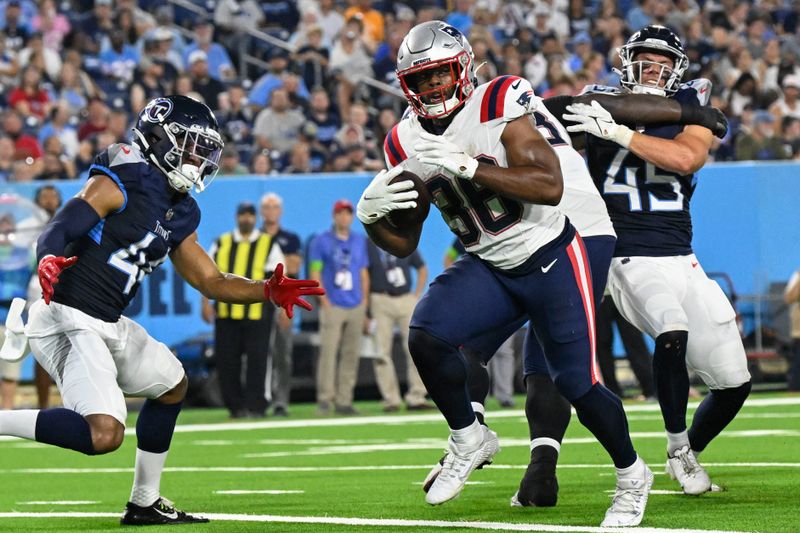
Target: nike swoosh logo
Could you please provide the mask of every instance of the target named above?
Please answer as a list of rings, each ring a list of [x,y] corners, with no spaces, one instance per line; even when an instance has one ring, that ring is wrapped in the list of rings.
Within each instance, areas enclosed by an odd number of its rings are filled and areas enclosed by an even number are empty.
[[[511,89],[516,90],[520,84],[521,82],[521,80],[517,80],[516,82],[511,85]]]
[[[126,155],[130,153],[130,149],[125,147],[121,147],[122,150]]]
[[[155,510],[160,514],[164,516],[165,517],[172,519],[177,519],[178,515],[176,511],[172,511],[168,513],[162,511],[156,508]]]
[[[553,266],[557,261],[558,259],[556,258],[550,263],[546,266],[542,266],[541,269],[542,273],[547,273]]]
[[[695,268],[697,267],[699,263],[695,262],[692,262],[692,267]]]

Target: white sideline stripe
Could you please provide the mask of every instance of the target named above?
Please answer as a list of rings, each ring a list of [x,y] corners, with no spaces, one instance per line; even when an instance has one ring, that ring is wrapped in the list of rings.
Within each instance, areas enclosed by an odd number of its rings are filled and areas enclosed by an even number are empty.
[[[467,481],[466,480],[465,485],[480,485],[495,484],[495,482],[491,481]],[[418,482],[417,481],[410,483],[413,485],[421,486],[425,484],[424,482]]]
[[[240,454],[245,458],[266,458],[299,456],[342,455],[375,452],[440,449],[445,446],[444,441],[438,440],[433,440],[422,442],[398,442],[383,444],[349,445],[321,447],[299,450]],[[800,431],[790,430],[742,430],[723,432],[719,437],[745,438],[774,436],[789,437],[800,437]],[[530,447],[530,439],[500,438],[501,447]],[[629,436],[633,439],[655,438],[664,439],[664,432],[634,432]],[[563,440],[562,444],[593,444],[597,442],[592,436],[582,438],[568,438]]]
[[[231,495],[259,494],[277,495],[288,494],[303,494],[306,492],[303,490],[218,490],[213,492],[214,494]]]
[[[431,528],[464,528],[492,530],[585,533],[619,533],[623,530],[619,528],[582,526],[568,526],[543,524],[491,522],[448,521],[395,519],[375,519],[317,516],[292,516],[229,514],[212,514],[201,515],[213,521],[258,522],[343,525],[354,526],[361,526]],[[60,512],[49,513],[9,512],[11,513],[0,513],[0,519],[7,518],[119,518],[119,513]],[[635,533],[741,533],[733,531],[636,527]]]
[[[673,490],[650,489],[649,495],[684,495],[683,491]],[[606,490],[603,492],[610,494],[614,494],[616,490]]]
[[[198,424],[178,425],[175,429],[175,433],[209,432],[222,431],[246,431],[262,429],[358,426],[367,425],[444,422],[444,418],[440,413],[430,414],[355,417],[249,422],[231,422],[211,424]],[[800,405],[800,396],[789,398],[755,399],[745,402],[744,409],[755,407],[766,407],[792,405]],[[624,405],[626,413],[643,412],[660,412],[660,406],[656,403],[651,404],[629,405]],[[491,411],[489,415],[492,419],[505,418],[520,418],[524,420],[524,410],[516,410]],[[11,440],[17,440],[18,437],[0,436],[0,441]],[[690,402],[687,409],[696,409],[700,402]],[[135,428],[129,428],[125,430],[125,435],[135,435]]]
[[[76,500],[72,501],[68,500],[60,500],[56,501],[24,501],[16,502],[17,505],[85,505],[96,504],[101,503],[101,501],[81,500]]]
[[[430,470],[431,464],[423,465],[397,465],[319,466],[283,467],[276,466],[266,467],[233,466],[213,467],[166,467],[163,472],[172,473],[226,472],[239,473],[253,473],[270,472],[274,473],[289,472],[339,472],[364,471]],[[0,474],[105,474],[120,473],[129,474],[135,470],[131,467],[124,468],[48,468],[8,469],[0,470]],[[800,468],[800,462],[794,463],[769,463],[765,462],[743,463],[709,463],[703,462],[703,466],[727,468]],[[558,469],[613,469],[613,464],[559,464]],[[490,470],[519,470],[524,469],[524,465],[496,464],[492,463]]]

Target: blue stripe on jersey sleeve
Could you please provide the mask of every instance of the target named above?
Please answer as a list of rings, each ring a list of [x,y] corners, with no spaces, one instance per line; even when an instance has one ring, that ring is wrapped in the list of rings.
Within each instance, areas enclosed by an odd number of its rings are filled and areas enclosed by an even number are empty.
[[[93,239],[99,246],[101,243],[102,234],[104,226],[105,219],[101,219],[88,233],[89,237]]]
[[[103,174],[107,176],[116,182],[120,189],[123,195],[124,199],[123,205],[115,213],[121,213],[126,208],[128,200],[127,192],[125,187],[118,175],[110,169],[104,166],[96,164],[92,164],[89,169],[89,175],[91,176],[93,170],[99,170]]]

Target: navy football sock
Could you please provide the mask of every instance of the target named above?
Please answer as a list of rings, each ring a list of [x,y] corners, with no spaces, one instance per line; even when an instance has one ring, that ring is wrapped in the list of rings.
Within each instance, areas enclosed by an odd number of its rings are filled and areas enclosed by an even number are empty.
[[[697,452],[703,451],[706,447],[733,419],[738,413],[749,394],[751,387],[751,381],[737,387],[728,389],[712,390],[701,403],[695,413],[691,427],[688,432],[691,449]]]
[[[76,412],[65,408],[53,408],[40,411],[36,420],[35,441],[77,451],[89,455],[95,455],[92,440],[91,428],[85,418]]]
[[[144,451],[154,453],[162,453],[168,451],[174,431],[176,420],[180,412],[183,401],[172,404],[165,404],[148,398],[144,404],[138,416],[136,427],[136,433],[138,441],[137,447]]]
[[[589,429],[609,454],[617,468],[625,468],[631,466],[636,460],[637,456],[630,439],[627,420],[621,400],[604,386],[598,383],[593,386],[587,393],[571,403],[576,409],[580,422]]]
[[[525,409],[531,440],[539,438],[550,438],[561,443],[570,420],[571,414],[571,405],[559,392],[549,375],[541,374],[533,374],[527,376],[525,380],[527,392]]]
[[[653,358],[653,375],[659,402],[666,429],[669,433],[677,434],[686,430],[686,416],[689,388],[689,378],[685,360],[688,337],[688,331],[677,331],[665,332],[657,337]]]
[[[414,362],[430,396],[446,419],[451,429],[462,429],[471,425],[476,419],[470,403],[470,399],[467,387],[467,363],[457,348],[437,339],[421,329],[411,327],[409,335],[409,348]]]

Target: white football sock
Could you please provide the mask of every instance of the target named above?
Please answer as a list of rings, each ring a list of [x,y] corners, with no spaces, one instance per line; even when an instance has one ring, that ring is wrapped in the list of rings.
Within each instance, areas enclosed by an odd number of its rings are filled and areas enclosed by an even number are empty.
[[[40,410],[11,410],[9,411],[0,411],[0,434],[3,435],[19,437],[30,440],[35,440],[36,422]]]
[[[453,442],[461,449],[469,451],[477,449],[483,441],[484,435],[480,425],[476,418],[471,425],[463,429],[451,430]]]
[[[639,477],[640,472],[644,465],[644,463],[638,455],[635,461],[631,466],[623,468],[616,468],[617,478],[635,477]]]
[[[685,446],[689,446],[688,432],[685,430],[679,433],[673,433],[667,432],[668,444],[667,448],[668,454],[671,458],[673,456],[675,451]]]
[[[160,496],[160,480],[168,452],[158,453],[147,452],[137,448],[136,455],[134,481],[130,501],[136,505],[143,507],[151,506]]]
[[[483,404],[476,402],[471,402],[471,406],[473,410],[476,414],[480,414],[485,416],[485,407]]]

